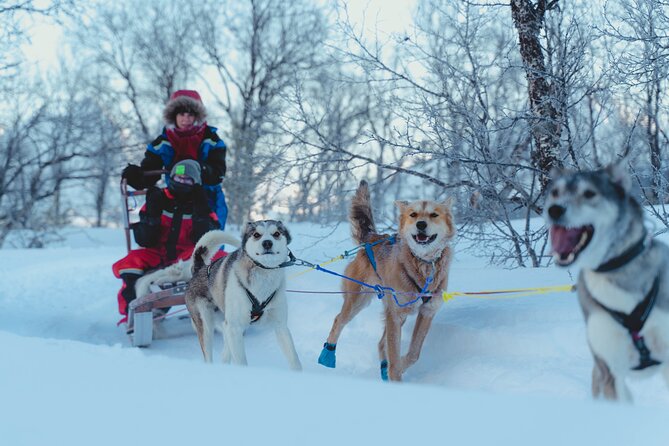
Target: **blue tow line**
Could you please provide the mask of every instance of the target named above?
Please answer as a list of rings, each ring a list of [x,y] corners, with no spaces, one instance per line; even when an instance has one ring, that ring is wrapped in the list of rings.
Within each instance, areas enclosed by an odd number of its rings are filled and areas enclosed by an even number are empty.
[[[425,285],[422,288],[415,299],[404,303],[400,303],[397,297],[397,291],[390,287],[383,286],[379,284],[373,285],[352,278],[324,268],[320,266],[300,259],[296,259],[294,264],[300,266],[307,266],[319,271],[321,271],[353,282],[365,287],[372,289],[376,292],[378,300],[384,298],[386,293],[387,292],[391,294],[396,304],[400,307],[410,306],[427,295],[427,291],[431,283],[432,283],[435,271],[435,267],[432,263],[432,274],[427,277]],[[413,293],[401,293],[404,294],[415,294]]]

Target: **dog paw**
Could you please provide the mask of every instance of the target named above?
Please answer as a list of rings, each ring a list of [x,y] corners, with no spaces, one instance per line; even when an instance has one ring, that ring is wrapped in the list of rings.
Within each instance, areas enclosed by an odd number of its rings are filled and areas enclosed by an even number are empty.
[[[336,362],[336,356],[335,354],[336,344],[325,343],[322,351],[318,359],[318,363],[326,367],[331,368],[335,368]]]

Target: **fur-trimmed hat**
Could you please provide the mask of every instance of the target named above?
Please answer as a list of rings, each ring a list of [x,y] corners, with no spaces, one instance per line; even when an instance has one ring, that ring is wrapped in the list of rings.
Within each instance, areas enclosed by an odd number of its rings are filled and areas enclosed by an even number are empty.
[[[191,177],[194,181],[195,184],[202,184],[201,177],[201,168],[198,162],[194,160],[187,159],[180,161],[174,165],[170,173],[170,178],[172,178],[176,175],[185,175]]]
[[[178,90],[173,93],[167,103],[163,112],[163,117],[165,124],[172,127],[176,125],[176,117],[178,113],[189,112],[195,116],[195,120],[194,125],[202,124],[206,118],[206,110],[203,104],[200,96],[198,92],[194,90]]]

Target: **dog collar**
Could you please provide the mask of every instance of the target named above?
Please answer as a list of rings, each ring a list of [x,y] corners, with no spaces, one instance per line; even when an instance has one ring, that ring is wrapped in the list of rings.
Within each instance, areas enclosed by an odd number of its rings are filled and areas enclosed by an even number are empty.
[[[605,262],[594,270],[596,272],[607,272],[615,270],[629,263],[630,262],[645,250],[648,234],[645,229],[641,239],[631,247],[625,251],[619,256],[613,258]]]
[[[257,266],[263,269],[276,269],[283,268],[295,265],[297,260],[296,258],[290,250],[289,252],[289,260],[286,261],[282,263],[275,267],[268,267],[264,265],[263,265],[254,259],[247,253],[247,255],[252,262]]]

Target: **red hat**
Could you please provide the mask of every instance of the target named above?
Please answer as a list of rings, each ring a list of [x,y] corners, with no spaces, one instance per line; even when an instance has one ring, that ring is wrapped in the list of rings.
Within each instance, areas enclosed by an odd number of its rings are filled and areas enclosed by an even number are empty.
[[[196,125],[202,124],[206,119],[207,113],[200,96],[198,92],[194,90],[177,90],[172,94],[163,111],[163,119],[168,127],[175,127],[176,115],[181,112],[187,111],[195,116]]]
[[[186,96],[191,98],[199,102],[202,102],[201,98],[198,92],[194,90],[177,90],[171,95],[170,100],[172,100],[178,97],[182,96]]]

